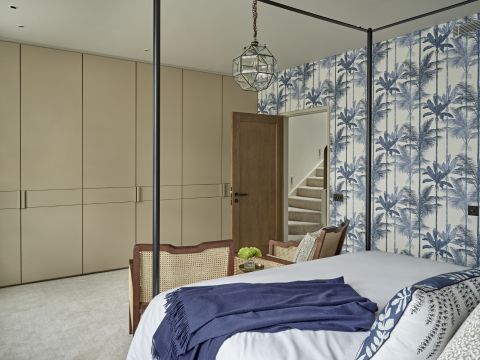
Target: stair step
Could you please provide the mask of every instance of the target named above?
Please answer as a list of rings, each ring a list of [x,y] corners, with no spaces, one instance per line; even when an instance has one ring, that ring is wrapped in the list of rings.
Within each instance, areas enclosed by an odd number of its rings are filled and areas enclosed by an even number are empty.
[[[307,178],[306,186],[312,186],[319,187],[323,188],[324,184],[324,180],[323,176],[321,177],[311,177]]]
[[[288,206],[290,207],[301,208],[305,209],[321,211],[322,209],[322,199],[304,197],[298,196],[290,196],[288,199]]]
[[[321,199],[322,198],[323,190],[322,188],[307,186],[301,186],[297,188],[297,195],[302,197],[317,198]]]
[[[321,222],[322,217],[321,215],[321,211],[311,210],[301,208],[289,207],[288,210],[288,220],[296,221],[315,222],[313,223]]]
[[[322,168],[317,168],[316,171],[316,176],[319,177],[323,177],[324,175],[324,169]]]
[[[309,232],[313,232],[318,230],[322,227],[320,223],[309,222],[293,221],[289,221],[288,224],[288,234],[291,235],[304,235]]]

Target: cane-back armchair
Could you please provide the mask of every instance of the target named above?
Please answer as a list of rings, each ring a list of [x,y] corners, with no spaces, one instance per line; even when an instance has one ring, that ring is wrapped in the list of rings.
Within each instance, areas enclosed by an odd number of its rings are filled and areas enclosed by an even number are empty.
[[[203,243],[195,246],[176,246],[165,244],[160,244],[160,292],[201,281],[233,275],[234,259],[234,249],[232,240],[222,240]],[[133,252],[133,258],[130,262],[129,281],[129,301],[130,333],[134,333],[139,322],[141,315],[148,305],[152,297],[152,244],[135,244]]]
[[[340,254],[343,246],[349,223],[348,219],[339,226],[333,226],[325,227],[313,234],[316,238],[311,252],[307,260],[314,260],[334,256]],[[280,241],[270,240],[269,245],[269,254],[256,259],[256,262],[262,264],[266,268],[271,268],[296,263],[297,249],[301,241],[290,241],[284,242]],[[245,261],[237,257],[235,259],[235,267],[236,273],[240,273],[237,267]]]

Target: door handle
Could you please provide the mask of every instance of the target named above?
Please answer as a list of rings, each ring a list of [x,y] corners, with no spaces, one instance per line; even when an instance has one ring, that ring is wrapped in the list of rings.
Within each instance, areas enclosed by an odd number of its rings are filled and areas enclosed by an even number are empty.
[[[236,192],[234,195],[237,197],[244,196],[248,196],[248,193],[240,193]]]

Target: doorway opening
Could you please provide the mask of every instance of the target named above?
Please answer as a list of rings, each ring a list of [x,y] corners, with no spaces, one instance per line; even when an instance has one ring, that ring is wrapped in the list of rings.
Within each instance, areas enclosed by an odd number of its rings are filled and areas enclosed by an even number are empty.
[[[285,118],[284,133],[284,202],[283,241],[301,240],[306,233],[316,231],[329,224],[329,178],[330,158],[329,149],[330,119],[328,106],[309,110],[282,114]]]

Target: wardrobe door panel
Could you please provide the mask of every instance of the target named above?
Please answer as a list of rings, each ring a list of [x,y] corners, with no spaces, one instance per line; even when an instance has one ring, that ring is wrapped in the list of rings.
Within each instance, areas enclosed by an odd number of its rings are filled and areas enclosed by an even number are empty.
[[[221,183],[221,153],[222,147],[221,142],[222,132],[221,127],[222,119],[222,76],[195,71],[183,70],[183,77],[183,184],[216,184]]]
[[[181,185],[182,137],[182,70],[176,68],[161,66],[161,185]],[[152,170],[153,122],[153,70],[151,64],[137,63],[137,186],[152,186]]]
[[[257,113],[257,92],[245,91],[240,88],[240,87],[231,76],[223,76],[223,105],[222,130],[223,134],[222,145],[222,183],[231,183],[231,169],[232,147],[232,134],[233,112]]]
[[[177,200],[162,200],[160,203],[161,207],[160,212],[161,219],[160,238],[161,243],[181,246],[181,199]],[[152,201],[145,201],[137,204],[137,243],[152,243]]]
[[[0,210],[0,287],[9,285],[18,284],[21,282],[21,271],[20,248],[20,210],[16,209],[9,209],[5,210]]]
[[[83,98],[84,104],[83,137],[83,171],[84,187],[88,188],[103,187],[135,187],[135,62],[90,55],[83,55]]]
[[[20,46],[17,44],[0,41],[0,175],[0,191],[14,191],[20,189]]]
[[[221,198],[217,197],[218,198],[208,198],[186,199],[182,200],[182,245],[195,245],[203,242],[221,240]]]
[[[222,239],[232,239],[232,209],[231,202],[230,198],[222,198]]]
[[[83,231],[84,235],[83,246],[83,259],[84,265],[82,270],[86,273],[128,267],[128,261],[132,257],[135,240],[135,203],[109,203],[105,204],[98,204],[84,205],[83,210]]]
[[[21,223],[22,233],[22,282],[28,282],[80,274],[82,273],[82,205],[75,206],[64,206],[29,208],[22,210],[22,219]]]
[[[82,55],[74,52],[56,50],[39,47],[22,45],[21,68],[22,66],[21,87],[22,100],[21,105],[22,122],[21,131],[21,154],[22,188],[29,190],[64,189],[82,188]]]

